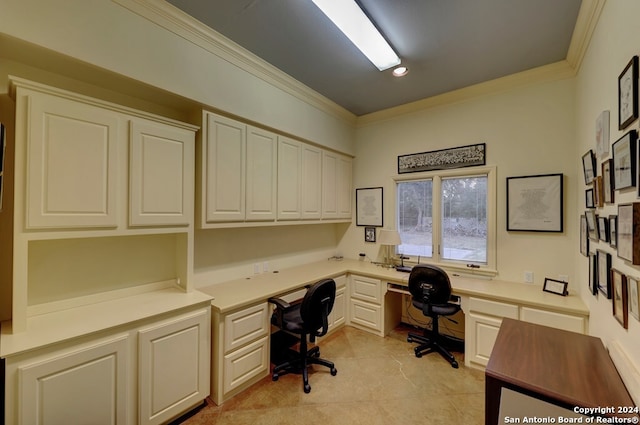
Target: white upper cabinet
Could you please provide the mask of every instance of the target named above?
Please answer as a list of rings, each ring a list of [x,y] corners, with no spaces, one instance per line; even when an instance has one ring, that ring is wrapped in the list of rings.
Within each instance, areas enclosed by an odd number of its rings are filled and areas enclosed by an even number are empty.
[[[351,219],[352,168],[352,158],[334,152],[324,151],[323,155],[322,172],[322,219]]]
[[[177,225],[188,226],[193,215],[193,197],[194,177],[193,166],[195,155],[194,135],[192,131],[177,128],[161,123],[145,120],[135,120],[131,124],[130,163],[130,225],[135,226],[160,225]]]
[[[246,220],[252,221],[269,220],[274,220],[276,216],[277,188],[277,169],[278,165],[277,154],[278,143],[276,134],[248,125],[247,132],[247,152],[246,161],[247,165],[246,186]]]
[[[278,150],[278,209],[277,218],[281,220],[297,220],[301,218],[302,196],[302,166],[303,148],[300,142],[284,137],[279,137]]]
[[[16,81],[16,132],[18,164],[26,163],[25,175],[17,174],[16,184],[24,186],[26,201],[24,228],[29,229],[57,230],[82,228],[126,230],[128,226],[189,226],[193,221],[193,202],[195,143],[195,127],[73,93],[34,84]]]
[[[298,221],[319,222],[323,219],[351,220],[351,157],[327,151],[314,145],[290,138],[225,117],[203,111],[202,139],[197,156],[197,180],[200,186],[198,192],[196,221],[201,228],[256,226]]]
[[[201,186],[199,205],[200,227],[215,227],[216,223],[254,221],[272,221],[276,219],[277,183],[277,136],[271,132],[247,125],[232,119],[204,112],[199,179]]]
[[[201,160],[202,173],[201,180],[202,184],[201,197],[201,226],[206,227],[207,223],[230,221],[243,221],[245,217],[246,135],[246,125],[230,119],[205,112],[203,119],[203,134]]]
[[[119,132],[122,123],[117,114],[101,108],[54,96],[40,94],[28,96],[26,114],[17,112],[18,130],[25,129],[27,153],[26,189],[27,203],[25,228],[117,227],[117,204],[118,146]]]

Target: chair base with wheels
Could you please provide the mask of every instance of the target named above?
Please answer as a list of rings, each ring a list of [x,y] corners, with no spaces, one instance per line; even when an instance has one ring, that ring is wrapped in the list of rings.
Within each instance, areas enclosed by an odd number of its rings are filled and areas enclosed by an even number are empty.
[[[409,333],[407,339],[409,343],[416,342],[420,344],[414,348],[415,356],[419,358],[426,354],[433,352],[437,352],[450,363],[453,368],[457,368],[459,367],[458,363],[453,355],[449,350],[450,348],[454,348],[458,351],[463,351],[464,341],[458,338],[451,337],[446,335],[438,334],[425,330],[423,334]]]
[[[436,351],[449,362],[453,368],[459,368],[458,362],[448,349],[452,342],[459,346],[463,344],[462,340],[440,334],[438,321],[440,316],[444,316],[449,320],[456,322],[447,317],[455,314],[461,309],[458,304],[450,302],[451,292],[451,284],[445,271],[436,266],[423,264],[417,264],[412,270],[408,280],[409,288],[412,298],[412,303],[414,307],[422,311],[423,315],[431,319],[432,328],[430,332],[425,329],[423,335],[409,333],[407,341],[421,343],[413,349],[416,357]]]
[[[320,353],[318,345],[308,350],[308,345],[306,339],[303,339],[300,344],[300,352],[289,349],[290,359],[274,367],[272,374],[272,380],[277,381],[280,376],[290,373],[302,373],[303,379],[303,388],[305,393],[309,393],[311,389],[308,376],[308,368],[313,364],[321,365],[329,368],[331,375],[334,376],[338,373],[333,362],[320,358]]]
[[[304,393],[309,393],[311,389],[308,376],[309,365],[316,364],[329,368],[331,375],[336,376],[337,370],[332,362],[320,358],[319,346],[308,349],[308,342],[314,343],[317,337],[326,335],[328,328],[328,317],[333,307],[335,299],[335,281],[331,279],[325,279],[309,287],[302,301],[293,305],[279,298],[270,298],[269,302],[277,306],[272,316],[272,324],[278,327],[288,337],[297,336],[296,340],[299,344],[299,351],[288,349],[283,362],[274,367],[272,374],[272,380],[277,381],[279,376],[292,372],[302,373]],[[286,346],[291,347],[292,343]]]

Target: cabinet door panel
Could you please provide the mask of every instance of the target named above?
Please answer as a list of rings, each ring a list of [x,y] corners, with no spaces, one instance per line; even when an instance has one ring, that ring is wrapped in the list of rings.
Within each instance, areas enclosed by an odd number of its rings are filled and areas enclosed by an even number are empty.
[[[24,365],[18,368],[18,380],[20,399],[20,417],[15,423],[41,425],[65,425],[75,423],[124,424],[126,420],[126,401],[127,397],[126,366],[127,337],[123,336],[102,344],[71,352],[33,364]]]
[[[488,362],[503,318],[485,316],[473,312],[469,312],[466,318],[470,323],[471,334],[464,337],[469,340],[465,347],[468,347],[470,361],[485,366]]]
[[[334,219],[338,217],[338,202],[336,188],[337,190],[337,178],[338,156],[334,152],[323,152],[322,177],[322,219]]]
[[[130,222],[131,226],[148,225],[189,225],[192,216],[193,186],[194,136],[193,132],[158,123],[134,121],[131,125],[130,166]]]
[[[353,299],[350,300],[351,306],[351,323],[363,326],[378,331],[382,331],[382,320],[383,316],[381,306]]]
[[[292,220],[301,218],[301,203],[302,159],[302,148],[299,142],[280,137],[278,145],[278,211],[277,218],[283,220]]]
[[[255,378],[267,375],[269,367],[269,337],[267,336],[229,354],[225,355],[224,360],[224,393],[226,394],[232,391]]]
[[[249,127],[247,135],[247,178],[246,220],[272,220],[276,219],[277,169],[277,135],[254,127]]]
[[[203,150],[204,200],[206,222],[233,221],[243,221],[245,217],[245,184],[246,126],[236,121],[210,114],[206,114],[207,122]]]
[[[583,317],[570,315],[556,312],[548,311],[527,307],[522,307],[520,319],[524,321],[574,332],[581,333],[585,333],[585,321]]]
[[[26,228],[85,227],[115,227],[117,223],[116,211],[117,149],[120,123],[117,114],[94,106],[46,95],[30,96],[27,123],[28,147]]]
[[[351,218],[352,214],[352,160],[350,157],[342,156],[338,158],[337,167],[337,187],[336,191],[337,205],[337,214],[339,218]]]
[[[140,393],[139,418],[140,424],[158,424],[163,423],[204,399],[209,393],[209,315],[206,310],[189,317],[183,318],[148,329],[139,331],[139,385]]]
[[[322,151],[318,148],[308,145],[303,145],[302,152],[302,192],[302,202],[301,214],[303,219],[320,219],[322,211]]]

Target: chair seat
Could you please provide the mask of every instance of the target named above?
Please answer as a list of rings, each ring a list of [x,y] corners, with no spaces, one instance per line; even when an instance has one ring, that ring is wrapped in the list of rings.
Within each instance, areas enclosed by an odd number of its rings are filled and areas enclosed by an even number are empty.
[[[287,331],[296,334],[301,334],[305,332],[304,323],[301,316],[300,309],[300,304],[292,306],[290,310],[283,312],[283,319],[282,328]],[[278,326],[278,322],[277,317],[273,314],[271,321],[273,325]]]
[[[447,316],[452,315],[460,311],[460,306],[456,304],[447,303],[449,304],[432,305],[431,307],[434,314],[437,315]],[[416,300],[412,300],[413,306],[422,311],[424,307],[424,303]]]

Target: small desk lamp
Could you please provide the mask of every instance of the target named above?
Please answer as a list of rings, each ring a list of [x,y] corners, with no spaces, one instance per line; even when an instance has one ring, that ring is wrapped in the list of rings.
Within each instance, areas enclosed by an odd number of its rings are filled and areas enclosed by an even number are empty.
[[[379,240],[380,244],[386,246],[386,254],[385,263],[388,267],[392,267],[393,265],[390,260],[389,252],[390,246],[397,246],[401,244],[401,240],[398,231],[394,230],[389,230],[381,229],[379,236]]]

